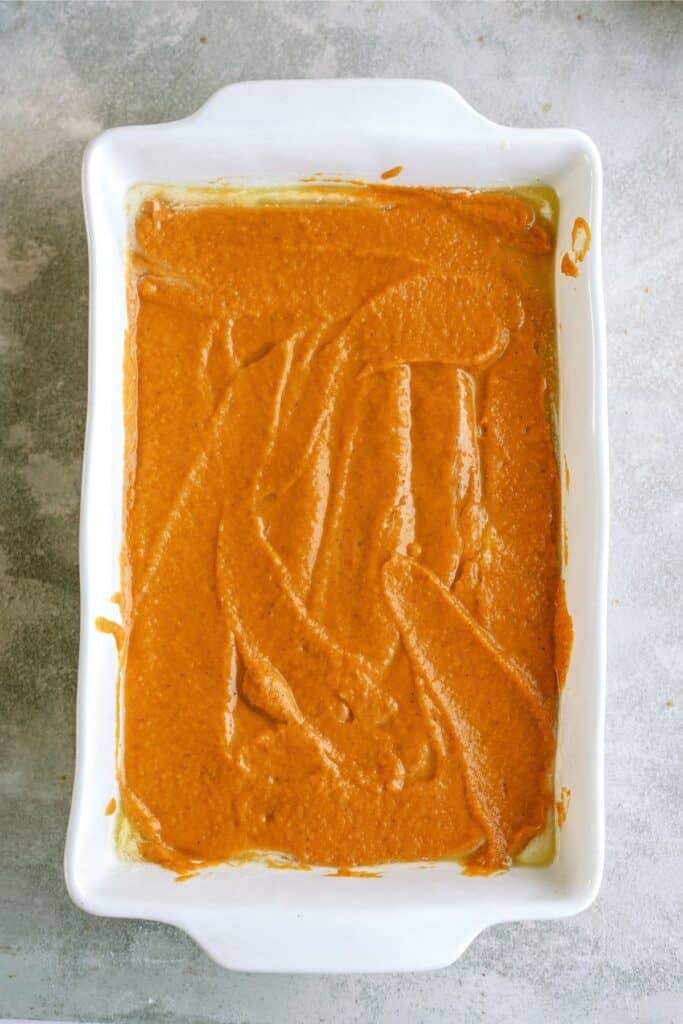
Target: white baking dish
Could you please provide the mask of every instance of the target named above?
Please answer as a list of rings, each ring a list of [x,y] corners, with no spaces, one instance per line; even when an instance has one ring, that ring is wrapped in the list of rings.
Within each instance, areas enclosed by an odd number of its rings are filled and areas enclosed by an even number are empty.
[[[83,188],[90,249],[90,346],[89,397],[80,536],[81,602],[77,766],[66,853],[66,880],[74,902],[94,914],[161,920],[184,928],[223,966],[252,971],[377,971],[430,969],[453,962],[483,928],[500,921],[562,917],[583,910],[596,896],[603,864],[603,729],[607,531],[607,467],[604,318],[601,279],[601,164],[595,145],[583,134],[569,130],[512,130],[483,119],[450,87],[428,81],[342,80],[243,83],[220,90],[194,116],[171,124],[119,128],[103,133],[88,146],[83,164]],[[95,616],[113,614],[111,595],[119,589],[123,457],[122,356],[126,320],[124,262],[127,239],[126,191],[138,182],[201,184],[219,178],[251,184],[286,184],[314,174],[377,181],[382,170],[402,164],[401,184],[483,187],[550,184],[560,199],[556,284],[560,372],[560,444],[572,476],[563,496],[570,555],[566,573],[568,604],[574,622],[575,643],[560,715],[555,787],[571,788],[571,805],[554,863],[545,869],[514,868],[504,876],[466,878],[455,863],[388,865],[378,878],[329,877],[328,870],[282,871],[256,863],[207,870],[183,885],[156,864],[123,862],[114,851],[113,819],[104,815],[105,804],[116,792],[114,735],[117,662],[112,638],[95,631]],[[576,216],[585,217],[592,229],[592,247],[577,280],[562,275],[558,266]]]

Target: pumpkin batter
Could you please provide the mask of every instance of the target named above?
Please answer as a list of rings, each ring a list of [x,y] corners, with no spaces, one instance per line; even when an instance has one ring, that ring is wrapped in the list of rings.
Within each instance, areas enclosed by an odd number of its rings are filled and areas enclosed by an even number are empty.
[[[126,348],[127,470],[123,584],[122,717],[120,783],[124,813],[137,829],[141,855],[182,871],[259,851],[277,851],[308,863],[338,867],[451,856],[466,858],[471,872],[499,870],[545,827],[552,794],[556,697],[556,613],[566,617],[560,594],[558,474],[548,416],[553,376],[552,226],[513,193],[456,193],[392,187],[317,186],[291,193],[174,198],[169,190],[141,203],[131,251],[129,336]]]

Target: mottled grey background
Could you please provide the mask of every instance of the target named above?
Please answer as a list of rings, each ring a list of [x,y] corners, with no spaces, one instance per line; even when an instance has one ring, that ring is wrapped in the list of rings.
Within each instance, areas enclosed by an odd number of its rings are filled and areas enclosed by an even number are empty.
[[[681,949],[680,683],[683,670],[681,567],[683,203],[680,157],[683,86],[683,7],[670,5],[353,3],[6,4],[0,5],[0,612],[0,890],[0,1015],[105,1021],[250,1022],[392,1022],[457,1021],[667,1024],[683,1020]],[[166,926],[90,918],[71,905],[62,882],[62,853],[72,777],[78,617],[77,519],[86,390],[87,256],[80,201],[80,160],[84,142],[109,125],[182,118],[223,84],[245,78],[355,76],[424,76],[453,83],[477,109],[497,121],[522,126],[575,126],[590,132],[603,154],[606,175],[605,252],[612,478],[607,749],[607,865],[602,891],[593,909],[570,922],[500,926],[482,935],[452,969],[420,976],[262,977],[227,973],[212,964],[186,936]]]

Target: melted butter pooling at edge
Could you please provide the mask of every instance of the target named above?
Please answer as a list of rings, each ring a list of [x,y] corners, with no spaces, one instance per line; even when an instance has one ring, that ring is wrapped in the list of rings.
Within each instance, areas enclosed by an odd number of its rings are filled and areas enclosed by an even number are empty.
[[[353,202],[318,207],[176,207],[160,198],[145,204],[138,219],[133,275],[138,386],[135,487],[126,527],[130,588],[124,602],[127,636],[122,784],[126,810],[142,835],[142,854],[174,866],[220,861],[256,849],[278,849],[305,862],[348,865],[478,852],[481,870],[497,869],[544,827],[552,766],[555,699],[552,629],[559,568],[556,549],[557,474],[544,406],[545,366],[535,350],[553,342],[548,232],[513,195],[456,195],[381,187],[353,191]],[[489,684],[520,672],[532,682],[545,740],[505,828],[500,817],[519,764],[503,767],[471,743],[483,709],[471,707],[459,729],[448,700],[426,684],[397,607],[411,601],[407,577],[387,594],[383,567],[410,549],[432,575],[422,580],[421,601],[443,586],[504,658],[497,661],[481,643],[474,646]],[[526,617],[522,630],[510,623],[507,590],[512,584]],[[525,530],[510,516],[510,498],[529,505]],[[522,749],[536,744],[528,729],[520,719],[511,730]],[[477,792],[471,765],[501,782]],[[532,802],[535,808],[520,822],[514,814]],[[510,456],[523,467],[508,479]]]

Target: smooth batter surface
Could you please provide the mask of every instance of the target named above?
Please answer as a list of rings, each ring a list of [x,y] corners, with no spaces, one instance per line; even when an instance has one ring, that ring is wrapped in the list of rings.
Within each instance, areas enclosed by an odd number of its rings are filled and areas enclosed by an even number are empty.
[[[305,862],[339,866],[450,856],[469,857],[470,871],[496,870],[544,828],[551,805],[557,684],[555,645],[560,586],[558,476],[548,416],[547,386],[554,349],[551,230],[528,203],[511,194],[453,194],[387,187],[321,189],[255,202],[179,204],[160,197],[144,202],[136,219],[130,279],[131,326],[127,354],[127,477],[123,604],[124,628],[120,783],[124,810],[139,831],[142,856],[185,869],[255,851],[279,851]]]

